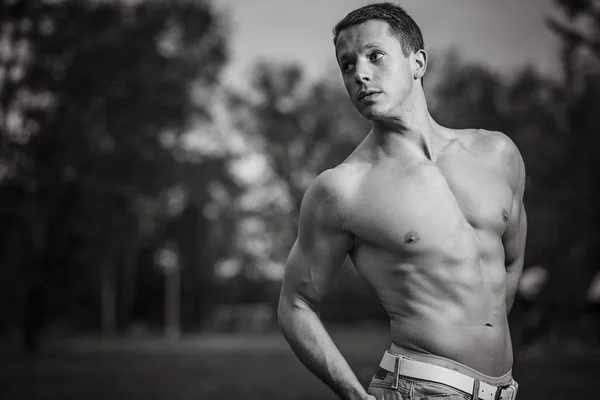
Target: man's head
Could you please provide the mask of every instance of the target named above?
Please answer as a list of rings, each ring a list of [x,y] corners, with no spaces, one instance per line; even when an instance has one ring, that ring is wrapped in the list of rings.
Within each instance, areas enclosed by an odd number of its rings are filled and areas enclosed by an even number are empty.
[[[401,7],[391,3],[375,3],[357,9],[351,12],[336,25],[333,31],[337,60],[341,70],[346,88],[355,106],[367,119],[382,117],[399,107],[410,93],[414,83],[421,83],[426,66],[426,55],[421,31],[413,19]],[[371,92],[379,92],[371,96],[363,96]]]
[[[401,7],[389,2],[377,3],[367,5],[352,11],[344,17],[341,21],[337,23],[333,30],[333,41],[336,46],[339,34],[345,29],[365,22],[371,20],[380,20],[387,23],[393,35],[400,41],[405,56],[424,49],[424,43],[421,31],[417,24],[407,12]]]

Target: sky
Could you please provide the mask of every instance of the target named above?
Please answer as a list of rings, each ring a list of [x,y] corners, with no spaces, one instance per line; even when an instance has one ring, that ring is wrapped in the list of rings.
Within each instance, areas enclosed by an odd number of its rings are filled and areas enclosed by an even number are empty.
[[[545,21],[549,16],[558,14],[552,0],[398,0],[394,2],[404,7],[420,26],[430,58],[455,47],[465,59],[485,64],[499,71],[508,72],[530,63],[544,74],[557,75],[559,70],[557,59],[559,41],[547,27]],[[211,0],[217,9],[223,11],[230,24],[230,61],[223,74],[225,85],[242,88],[248,85],[252,66],[260,59],[289,63],[300,63],[310,79],[336,73],[332,33],[333,26],[351,10],[366,4],[371,0]]]

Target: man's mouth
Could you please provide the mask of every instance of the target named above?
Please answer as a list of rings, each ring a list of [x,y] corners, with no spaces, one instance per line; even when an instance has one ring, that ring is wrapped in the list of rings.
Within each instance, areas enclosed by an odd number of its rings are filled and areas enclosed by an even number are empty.
[[[358,96],[359,101],[360,100],[367,99],[376,95],[380,93],[379,91],[361,91]]]

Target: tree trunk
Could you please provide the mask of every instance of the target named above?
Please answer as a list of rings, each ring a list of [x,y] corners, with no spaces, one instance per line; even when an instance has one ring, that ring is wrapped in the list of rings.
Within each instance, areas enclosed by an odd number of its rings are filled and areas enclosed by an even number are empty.
[[[101,304],[102,332],[104,336],[111,336],[115,335],[117,326],[116,322],[117,314],[116,309],[117,303],[115,281],[114,264],[112,260],[108,260],[102,265],[101,288]]]
[[[123,250],[123,269],[122,277],[121,315],[121,322],[127,327],[132,321],[134,305],[136,293],[136,283],[138,263],[139,247],[139,240],[136,233],[135,238],[134,238],[128,242],[128,244]]]
[[[178,338],[180,335],[180,310],[181,288],[181,268],[175,268],[175,270],[165,274],[165,335],[166,338]]]

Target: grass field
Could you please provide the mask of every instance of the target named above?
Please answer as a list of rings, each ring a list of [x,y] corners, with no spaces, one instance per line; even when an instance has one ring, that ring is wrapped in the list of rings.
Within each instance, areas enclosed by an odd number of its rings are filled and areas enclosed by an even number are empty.
[[[47,343],[41,355],[35,359],[25,357],[5,348],[0,354],[0,400],[27,399],[155,400],[210,399],[278,400],[307,399],[314,400],[335,399],[331,392],[301,365],[279,334],[273,333],[259,336],[244,336],[204,335],[184,338],[174,344],[158,339],[137,339],[104,341],[96,339],[80,339],[73,341],[54,341]],[[548,354],[520,362],[515,368],[515,377],[521,383],[519,399],[539,400],[556,399],[597,398],[595,384],[600,375],[600,352],[567,355],[561,350],[562,355],[553,359]],[[332,331],[332,336],[362,382],[366,383],[372,375],[382,353],[388,345],[386,332],[378,329],[345,330],[337,329]]]

